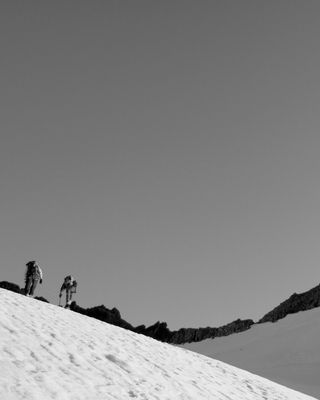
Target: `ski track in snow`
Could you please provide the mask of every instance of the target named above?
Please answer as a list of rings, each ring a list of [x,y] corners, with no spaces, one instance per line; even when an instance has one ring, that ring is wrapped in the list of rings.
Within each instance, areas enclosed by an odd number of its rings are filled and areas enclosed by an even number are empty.
[[[0,288],[0,399],[7,400],[112,400],[202,400],[305,400],[313,398],[219,361],[167,344],[128,331],[76,313],[4,290]]]

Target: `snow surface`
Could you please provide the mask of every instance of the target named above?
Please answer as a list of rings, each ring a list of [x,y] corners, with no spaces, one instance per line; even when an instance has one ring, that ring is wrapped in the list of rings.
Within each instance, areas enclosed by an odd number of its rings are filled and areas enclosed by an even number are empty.
[[[289,315],[285,318],[274,323],[266,323],[253,326],[250,330],[225,337],[206,340],[196,343],[185,344],[183,347],[199,353],[244,369],[299,391],[314,396],[320,400],[320,307],[312,310]]]
[[[123,400],[127,399],[148,400],[186,400],[190,399],[221,400],[306,400],[312,398],[237,368],[201,355],[151,339],[76,313],[4,290],[0,288],[0,398],[7,400],[25,399],[30,400],[83,400]]]

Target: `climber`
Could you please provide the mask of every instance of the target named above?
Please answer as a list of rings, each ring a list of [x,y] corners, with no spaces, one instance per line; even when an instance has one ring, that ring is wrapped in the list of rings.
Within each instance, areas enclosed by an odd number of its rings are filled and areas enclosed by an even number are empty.
[[[75,279],[70,275],[66,277],[65,277],[64,281],[60,289],[59,298],[59,305],[62,305],[60,304],[61,302],[62,293],[65,289],[66,291],[66,303],[65,308],[69,308],[72,300],[72,296],[75,292],[76,294],[77,283]]]
[[[33,297],[35,289],[38,283],[42,284],[42,280],[43,276],[42,270],[36,261],[30,261],[26,264],[27,268],[25,275],[25,289],[24,291],[26,296],[30,296]]]

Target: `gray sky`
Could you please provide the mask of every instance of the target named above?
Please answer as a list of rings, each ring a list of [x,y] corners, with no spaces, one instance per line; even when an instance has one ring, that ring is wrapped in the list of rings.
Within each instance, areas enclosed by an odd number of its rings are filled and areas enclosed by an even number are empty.
[[[1,194],[0,207],[1,279],[23,284],[24,263],[31,259],[37,259],[44,269],[44,282],[37,292],[55,303],[64,275],[73,274],[80,283],[76,301],[84,307],[102,304],[119,308],[124,318],[135,325],[165,319],[171,328],[221,325],[239,317],[257,319],[293,292],[304,291],[319,283],[320,239],[320,138],[319,129],[320,95],[320,3],[316,1],[187,1],[164,0],[158,1],[20,1],[11,0],[1,2],[0,23],[1,60],[0,69],[1,96],[0,101],[0,174]]]

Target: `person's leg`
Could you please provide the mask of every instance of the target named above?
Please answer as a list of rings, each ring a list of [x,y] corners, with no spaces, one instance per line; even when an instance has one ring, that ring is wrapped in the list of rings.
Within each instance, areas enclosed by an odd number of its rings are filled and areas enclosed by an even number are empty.
[[[33,296],[34,294],[35,289],[38,283],[39,279],[33,279],[33,280],[30,292],[30,296]]]
[[[66,293],[66,307],[70,307],[71,302],[72,298],[72,293],[71,288],[67,288]]]
[[[30,276],[28,277],[27,278],[25,288],[25,295],[29,295],[30,294],[30,290],[32,285],[32,277]]]

